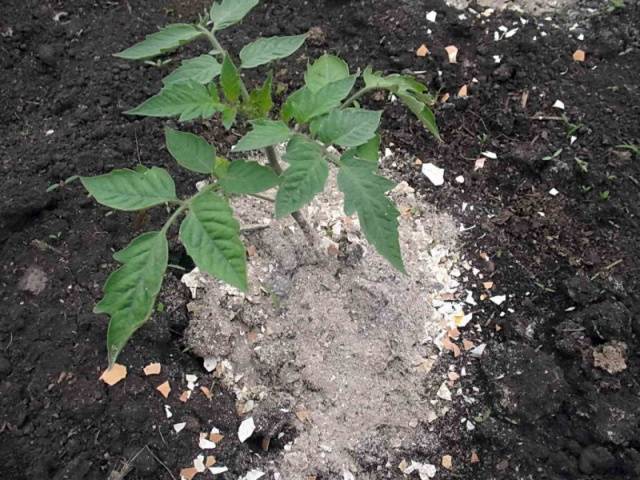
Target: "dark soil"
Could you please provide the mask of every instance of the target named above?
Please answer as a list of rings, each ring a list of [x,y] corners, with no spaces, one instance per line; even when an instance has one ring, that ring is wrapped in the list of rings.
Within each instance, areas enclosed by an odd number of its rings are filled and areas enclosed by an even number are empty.
[[[368,64],[385,71],[427,71],[419,75],[431,88],[452,95],[436,112],[445,143],[438,144],[397,105],[386,108],[384,139],[397,152],[406,152],[408,160],[397,164],[398,174],[471,229],[466,233],[468,257],[509,299],[502,309],[493,305],[476,309],[488,347],[481,361],[471,361],[463,388],[481,401],[456,410],[438,441],[439,451],[411,451],[412,458],[439,464],[441,454],[454,455],[454,471],[440,471],[439,478],[631,479],[640,477],[639,292],[638,225],[640,158],[615,145],[640,142],[640,32],[640,8],[634,1],[616,12],[578,10],[572,18],[557,17],[558,29],[542,18],[521,26],[518,14],[504,13],[481,21],[470,15],[462,19],[439,0],[325,1],[265,1],[242,27],[222,36],[226,44],[239,45],[255,35],[295,34],[319,26],[305,51],[276,72],[276,79],[291,89],[299,85],[307,60],[329,49],[362,69]],[[119,213],[108,216],[74,184],[46,194],[45,188],[74,174],[92,175],[140,163],[168,167],[182,191],[190,191],[193,179],[178,172],[163,147],[160,120],[128,118],[120,113],[156,92],[164,73],[148,66],[124,63],[110,56],[170,20],[195,18],[206,2],[123,0],[112,2],[5,0],[0,25],[1,128],[0,275],[0,479],[104,479],[139,452],[126,479],[170,478],[193,460],[198,432],[217,426],[226,436],[214,454],[236,477],[279,451],[262,452],[253,444],[238,444],[234,396],[215,383],[211,402],[201,395],[182,405],[174,394],[167,402],[153,389],[168,378],[176,392],[186,388],[185,373],[207,377],[198,359],[182,351],[181,335],[188,321],[180,270],[170,270],[160,300],[165,307],[135,337],[120,357],[130,372],[119,388],[108,388],[96,379],[105,367],[106,318],[90,313],[114,264],[111,255],[135,234],[160,225],[162,211],[145,217]],[[615,339],[627,344],[627,369],[615,376],[593,366],[593,348]],[[436,189],[421,174],[415,158],[446,168],[446,185]],[[187,430],[176,437],[164,412],[165,403],[188,414]],[[565,102],[568,122],[580,125],[574,145],[569,144],[566,125],[551,106],[557,98]],[[238,137],[213,122],[209,131],[224,152]],[[493,32],[516,21],[520,29],[514,37],[494,43]],[[153,360],[164,364],[160,377],[143,377],[142,367]],[[375,452],[357,452],[364,468],[376,473]],[[474,172],[474,160],[487,149],[499,155]],[[460,48],[456,65],[448,65],[443,47],[453,44]],[[477,429],[466,433],[457,421],[462,416],[476,419]],[[574,63],[570,55],[579,47],[588,51],[586,63]],[[439,12],[437,25],[427,24],[423,14],[432,8]],[[413,51],[425,42],[433,54],[418,59]],[[170,263],[185,264],[183,252],[175,246]],[[469,465],[470,449],[477,449],[481,463]],[[469,98],[455,96],[462,84],[469,84]],[[58,23],[52,19],[60,10],[68,13]],[[368,99],[367,106],[382,107],[382,102]],[[453,180],[458,174],[466,177],[463,186]],[[320,478],[337,478],[332,473],[318,472]],[[589,165],[581,170],[576,157]]]

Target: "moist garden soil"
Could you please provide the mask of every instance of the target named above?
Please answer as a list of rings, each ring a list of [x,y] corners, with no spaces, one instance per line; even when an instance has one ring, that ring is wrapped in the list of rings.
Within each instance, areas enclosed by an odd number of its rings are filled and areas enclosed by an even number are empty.
[[[639,142],[640,8],[634,1],[611,13],[599,2],[578,5],[550,20],[507,12],[479,18],[467,11],[465,18],[439,1],[281,1],[264,2],[241,27],[223,35],[224,42],[237,48],[254,36],[314,32],[303,51],[275,71],[278,84],[290,91],[299,86],[306,63],[326,50],[343,56],[351,65],[387,71],[419,71],[418,77],[449,100],[436,108],[444,143],[435,142],[400,106],[387,106],[382,141],[397,154],[390,168],[439,208],[455,216],[466,229],[462,237],[472,263],[509,299],[504,306],[476,306],[477,340],[489,343],[481,359],[441,357],[441,364],[464,363],[468,371],[460,386],[464,394],[474,393],[477,403],[456,402],[455,411],[433,426],[439,436],[438,451],[405,453],[439,465],[441,454],[453,455],[453,470],[439,469],[438,478],[633,479],[640,475],[638,348],[640,342],[638,234],[640,158],[616,145]],[[205,374],[200,359],[183,350],[182,335],[189,321],[186,309],[189,293],[179,280],[184,271],[171,268],[159,299],[163,307],[129,344],[119,360],[130,368],[126,380],[112,389],[96,380],[107,364],[104,343],[107,320],[91,313],[108,273],[116,267],[111,256],[136,234],[160,226],[164,213],[155,210],[145,215],[109,214],[87,197],[76,182],[48,193],[47,187],[74,174],[93,175],[140,163],[168,167],[182,193],[191,191],[193,179],[178,172],[163,147],[161,121],[126,117],[121,112],[157,92],[164,72],[149,66],[124,63],[110,56],[168,21],[192,21],[205,6],[205,2],[128,0],[108,2],[4,1],[0,21],[0,136],[0,259],[0,477],[4,479],[104,479],[126,469],[125,460],[135,457],[126,479],[171,478],[193,461],[198,433],[215,425],[226,435],[214,454],[231,471],[221,478],[237,478],[252,466],[279,457],[279,443],[264,452],[258,442],[238,443],[235,434],[241,419],[236,414],[233,394],[214,384],[212,401],[200,395],[185,404],[162,398],[154,388],[167,379],[180,391],[186,373]],[[614,342],[626,344],[626,369],[614,375],[594,366],[593,350]],[[400,456],[373,451],[354,453],[371,478],[401,478],[398,468],[378,469]],[[215,120],[206,130],[224,154],[243,132],[225,132]],[[187,435],[175,437],[164,404],[187,411]],[[445,168],[445,185],[436,188],[421,174],[418,160]],[[170,264],[191,268],[182,250],[173,243]],[[161,376],[143,377],[142,367],[153,360],[163,363]],[[519,29],[513,37],[493,41],[499,26]],[[476,159],[486,150],[499,156],[475,171]],[[449,64],[443,47],[458,46],[458,63]],[[577,47],[588,52],[583,64],[571,60]],[[423,42],[432,53],[421,59],[414,52]],[[477,428],[468,432],[459,421],[471,417]],[[311,472],[319,478],[338,478],[338,472]],[[439,12],[434,25],[424,19],[430,9]],[[365,100],[368,108],[382,108],[383,100]],[[481,462],[470,464],[470,450],[476,450]],[[456,94],[466,83],[469,95],[462,99]],[[557,99],[565,103],[565,111],[551,108]],[[468,287],[480,288],[472,277]]]

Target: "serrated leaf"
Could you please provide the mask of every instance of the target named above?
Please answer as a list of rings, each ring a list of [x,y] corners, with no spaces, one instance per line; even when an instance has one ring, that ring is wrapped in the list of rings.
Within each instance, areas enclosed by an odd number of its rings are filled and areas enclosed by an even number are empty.
[[[271,168],[261,165],[256,162],[242,161],[233,161],[230,165],[228,170],[224,177],[219,181],[220,186],[228,193],[237,194],[256,194],[277,186],[279,182],[279,177]]]
[[[399,244],[398,225],[398,219],[399,213],[393,202],[384,194],[393,188],[393,182],[374,174],[369,161],[357,159],[349,159],[342,162],[337,179],[339,188],[345,195],[344,206],[346,216],[357,212],[360,224],[365,237],[376,249],[379,253],[401,272],[405,272]]]
[[[382,111],[371,111],[354,108],[348,108],[343,110],[333,110],[326,116],[318,119],[311,123],[311,132],[325,143],[339,145],[345,147],[355,147],[364,144],[372,138],[373,138],[379,125]]]
[[[167,127],[165,130],[165,139],[168,151],[178,163],[185,168],[192,171],[205,174],[213,174],[216,155],[216,149],[201,137],[187,132],[181,132]]]
[[[221,111],[223,107],[212,94],[210,89],[192,80],[167,85],[156,95],[148,99],[144,103],[124,113],[132,115],[159,117],[173,117],[178,116],[180,121],[187,121],[200,117],[204,119],[209,118],[217,111]]]
[[[340,106],[341,101],[347,97],[353,88],[357,77],[355,74],[348,77],[326,85],[314,93],[307,87],[303,87],[292,94],[285,103],[282,110],[282,118],[287,123],[292,117],[299,123],[307,123],[314,118],[323,115]]]
[[[290,165],[280,177],[281,181],[276,198],[276,217],[281,218],[298,210],[308,203],[319,193],[323,191],[328,175],[328,164],[324,157],[322,147],[316,143],[296,135],[289,143],[284,158]]]
[[[155,33],[146,36],[145,40],[114,55],[117,57],[129,60],[143,60],[152,58],[172,51],[194,40],[203,35],[203,33],[196,29],[193,25],[183,24],[173,24],[167,26]]]
[[[221,2],[215,2],[210,9],[210,17],[214,24],[214,31],[219,31],[224,29],[241,21],[259,2],[259,0],[224,0]]]
[[[230,102],[234,103],[238,101],[241,95],[242,89],[242,82],[237,69],[228,55],[225,55],[222,66],[220,77],[220,82],[224,95]]]
[[[165,235],[161,232],[148,232],[136,238],[125,248],[114,255],[114,259],[121,263],[121,267],[110,275],[105,284],[103,298],[94,308],[94,313],[104,313],[111,316],[107,336],[107,342],[109,365],[115,363],[117,356],[133,333],[145,323],[151,315],[156,298],[160,290],[164,273],[168,263],[168,245]]]
[[[209,83],[220,74],[221,69],[221,65],[213,56],[204,54],[192,59],[184,60],[180,66],[162,80],[164,85],[191,80],[204,85]]]
[[[143,172],[129,169],[117,169],[107,174],[93,177],[80,177],[81,182],[97,202],[110,208],[126,211],[133,211],[147,208],[177,199],[173,180],[167,171],[161,168],[154,167]]]
[[[306,34],[292,36],[279,36],[260,38],[242,48],[239,55],[241,60],[241,68],[247,69],[263,65],[275,60],[285,58],[291,55],[302,46],[307,37]]]
[[[269,73],[266,80],[260,88],[253,90],[250,94],[249,102],[247,106],[250,111],[250,118],[257,118],[266,117],[273,107],[272,90],[272,85],[273,75]]]
[[[342,156],[340,160],[344,161],[350,159],[357,158],[371,162],[371,168],[375,170],[377,168],[379,159],[380,140],[380,135],[377,134],[366,143],[357,147],[348,149]]]
[[[240,152],[259,149],[282,143],[288,140],[293,134],[284,122],[265,119],[259,119],[251,122],[253,129],[245,135],[233,148],[233,152]]]
[[[238,113],[237,108],[233,107],[226,107],[222,113],[222,123],[225,129],[228,130],[232,127],[235,122]]]
[[[205,192],[196,196],[192,202],[189,213],[182,223],[180,229],[180,238],[188,253],[200,270],[244,291],[247,291],[247,283],[245,249],[240,239],[240,227],[226,199],[212,192]]]
[[[349,77],[349,68],[346,62],[336,56],[328,54],[324,54],[308,67],[304,77],[306,86],[313,92],[316,92],[325,86],[329,84],[343,79]]]
[[[406,105],[431,133],[439,140],[441,140],[434,113],[428,106],[413,96],[408,94],[397,94],[402,103]]]
[[[373,71],[369,66],[362,74],[367,88],[379,88],[388,90],[396,94],[400,99],[435,137],[439,140],[441,140],[434,113],[430,106],[435,103],[433,96],[428,93],[427,87],[410,76],[395,74],[384,77],[379,73]]]

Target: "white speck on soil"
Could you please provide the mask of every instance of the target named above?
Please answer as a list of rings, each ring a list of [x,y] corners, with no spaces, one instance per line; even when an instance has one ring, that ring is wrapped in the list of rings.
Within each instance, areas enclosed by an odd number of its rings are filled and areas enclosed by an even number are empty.
[[[397,272],[371,248],[360,232],[357,218],[345,218],[333,170],[325,191],[303,212],[319,233],[320,245],[315,251],[308,246],[301,232],[290,219],[271,223],[268,228],[246,234],[250,289],[245,296],[203,275],[201,293],[188,306],[192,316],[185,338],[192,352],[204,358],[213,357],[226,360],[234,375],[244,375],[238,384],[230,373],[228,383],[236,391],[240,409],[266,398],[279,409],[295,410],[302,404],[309,413],[306,421],[295,421],[298,434],[293,443],[285,447],[275,466],[284,478],[298,478],[318,470],[340,472],[347,469],[358,478],[360,470],[350,453],[373,437],[391,449],[392,445],[415,438],[417,422],[431,423],[435,418],[429,402],[436,401],[440,415],[448,411],[435,395],[441,381],[424,368],[425,361],[438,352],[433,342],[449,321],[431,306],[438,293],[454,283],[449,273],[457,263],[457,225],[451,217],[434,211],[404,182],[391,193],[399,208],[401,247],[408,276]],[[272,205],[251,197],[232,201],[241,225],[255,225],[271,215]],[[433,249],[447,253],[433,257]]]

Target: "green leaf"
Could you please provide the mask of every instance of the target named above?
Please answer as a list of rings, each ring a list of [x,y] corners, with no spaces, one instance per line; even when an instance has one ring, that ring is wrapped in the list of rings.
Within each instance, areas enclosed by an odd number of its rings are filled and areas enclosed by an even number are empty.
[[[93,177],[80,177],[81,182],[97,202],[110,208],[126,211],[134,211],[165,203],[177,199],[173,180],[167,171],[161,168],[154,167],[144,171],[140,171],[125,169],[117,169],[107,174]]]
[[[296,135],[289,143],[284,158],[290,165],[280,177],[281,183],[276,198],[276,217],[281,218],[298,210],[308,203],[319,193],[323,191],[328,175],[328,165],[323,155],[323,148],[316,143]]]
[[[307,38],[306,34],[292,36],[279,36],[260,38],[242,48],[239,55],[241,60],[241,67],[245,69],[252,68],[263,65],[275,60],[285,58],[289,56],[299,49]]]
[[[229,170],[230,162],[225,157],[217,156],[215,160],[214,175],[219,179],[224,178]]]
[[[380,140],[380,135],[376,134],[373,138],[366,143],[357,147],[348,149],[342,156],[340,160],[345,161],[350,159],[357,158],[371,162],[371,167],[374,171],[377,168],[379,159]]]
[[[213,56],[204,54],[192,59],[184,60],[180,66],[162,80],[164,85],[191,80],[204,85],[209,83],[220,74],[221,69],[221,65]]]
[[[310,126],[311,132],[327,144],[335,144],[346,147],[355,147],[363,144],[373,138],[379,125],[382,112],[377,110],[377,112],[354,108],[348,108],[343,110],[333,110],[326,116],[316,120]]]
[[[222,66],[220,78],[220,82],[224,95],[230,102],[235,103],[239,100],[242,90],[242,82],[237,69],[228,55],[225,55]]]
[[[180,231],[180,238],[187,251],[201,271],[208,273],[227,283],[244,291],[247,291],[247,282],[245,249],[240,239],[240,227],[226,199],[210,191],[197,195],[191,203],[190,212],[181,224]]]
[[[259,0],[223,0],[219,3],[215,1],[210,10],[210,17],[214,24],[214,31],[219,31],[224,29],[241,21],[259,2]]]
[[[232,127],[235,122],[238,112],[237,108],[233,107],[226,107],[222,113],[222,122],[225,129],[228,130]]]
[[[308,68],[305,74],[305,84],[312,92],[316,92],[328,84],[341,80],[349,76],[349,68],[346,62],[335,55],[325,54],[320,57],[312,64]]]
[[[204,118],[210,118],[216,111],[221,111],[223,107],[208,88],[192,80],[167,85],[156,95],[148,99],[144,103],[125,113],[132,115],[159,117],[170,117],[179,116],[179,121],[188,121],[199,117]]]
[[[273,76],[270,72],[262,87],[254,90],[250,93],[250,97],[248,107],[250,110],[250,118],[257,118],[266,117],[273,107],[272,90],[272,84]]]
[[[293,117],[298,123],[307,123],[314,118],[323,115],[336,108],[340,105],[341,101],[347,97],[353,88],[357,77],[356,75],[352,75],[343,79],[327,84],[316,92],[312,92],[308,87],[304,87],[296,91],[288,98],[283,107],[282,112],[283,120],[287,122]]]
[[[152,58],[172,51],[190,42],[203,35],[203,33],[196,29],[194,26],[186,24],[173,24],[167,26],[155,33],[146,36],[145,40],[114,55],[117,57],[129,60],[143,60]]]
[[[342,162],[337,179],[339,188],[345,195],[344,206],[346,216],[357,212],[360,224],[366,239],[375,247],[378,252],[400,271],[405,273],[399,244],[398,225],[397,218],[400,214],[394,204],[385,194],[394,187],[394,183],[373,173],[370,161],[356,159],[349,159]]]
[[[398,94],[398,98],[405,104],[432,134],[439,140],[441,140],[434,113],[429,107],[413,96],[409,94]]]
[[[104,295],[101,301],[94,308],[95,313],[103,313],[111,316],[107,336],[107,343],[109,364],[114,365],[118,355],[134,332],[148,320],[153,310],[153,305],[161,287],[163,276],[168,264],[168,245],[165,235],[161,232],[149,232],[136,237],[126,248],[114,254],[114,259],[123,265],[109,276],[103,289]]]
[[[281,121],[276,121],[265,119],[259,119],[251,122],[253,129],[244,136],[233,148],[233,152],[240,152],[259,149],[269,146],[276,145],[285,142],[293,135],[285,123]]]
[[[271,168],[261,165],[256,162],[240,161],[232,161],[225,176],[220,180],[219,184],[227,193],[238,194],[256,194],[277,186],[279,182],[279,177]]]
[[[212,174],[214,169],[216,154],[215,148],[202,138],[191,133],[177,131],[167,127],[165,130],[165,138],[168,151],[178,163],[185,168],[192,171],[205,174]]]

